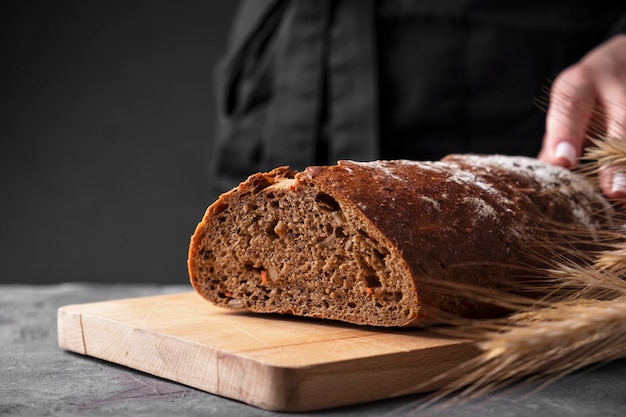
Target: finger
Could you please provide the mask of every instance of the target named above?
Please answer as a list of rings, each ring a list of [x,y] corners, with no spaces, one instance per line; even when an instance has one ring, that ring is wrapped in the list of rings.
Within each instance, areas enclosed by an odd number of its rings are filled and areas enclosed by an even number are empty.
[[[618,82],[607,82],[601,84],[600,93],[600,100],[602,104],[603,112],[604,127],[607,140],[611,139],[622,142],[624,147],[626,147],[626,84]],[[618,199],[622,200],[626,199],[626,167],[621,167],[616,166],[603,169],[599,173],[600,185],[605,195],[611,199]]]
[[[593,51],[584,58],[588,65],[596,69],[594,82],[596,86],[598,104],[600,104],[602,112],[603,134],[612,139],[618,139],[626,142],[626,34],[615,36],[604,44],[604,46]]]
[[[550,104],[546,119],[546,131],[541,152],[539,158],[548,162],[567,167],[575,166],[581,154],[585,139],[585,134],[591,118],[595,100],[595,90],[590,76],[585,68],[579,65],[568,68],[562,72],[553,84],[550,97]]]
[[[623,140],[626,147],[626,79],[624,83],[617,82],[611,83],[602,89],[602,95],[601,99],[605,114],[606,134],[608,138]]]
[[[611,168],[604,169],[599,172],[599,179],[601,188],[606,197],[610,199],[626,199],[626,172],[616,167]]]

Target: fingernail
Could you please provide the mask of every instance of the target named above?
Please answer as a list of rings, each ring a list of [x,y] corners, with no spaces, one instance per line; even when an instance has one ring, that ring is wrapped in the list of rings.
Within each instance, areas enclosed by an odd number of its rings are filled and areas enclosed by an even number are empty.
[[[626,173],[622,172],[619,172],[614,174],[612,178],[611,191],[614,193],[619,193],[626,194]]]
[[[563,141],[558,143],[555,149],[555,158],[563,158],[569,161],[571,166],[575,166],[577,162],[577,153],[575,148],[571,142]]]

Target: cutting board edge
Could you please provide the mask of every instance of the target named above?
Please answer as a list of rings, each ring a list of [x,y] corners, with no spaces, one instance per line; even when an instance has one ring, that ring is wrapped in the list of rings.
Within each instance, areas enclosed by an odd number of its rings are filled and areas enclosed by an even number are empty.
[[[82,303],[60,307],[58,311],[59,346],[66,350],[118,364],[220,396],[243,402],[269,411],[296,412],[313,411],[413,394],[439,388],[445,380],[436,385],[407,388],[413,370],[420,371],[421,366],[410,351],[386,355],[382,359],[362,357],[328,363],[300,366],[284,366],[267,363],[239,352],[235,354],[195,342],[179,343],[180,337],[141,328],[135,325],[124,323],[94,314],[81,312]],[[136,340],[139,335],[143,340],[143,345],[151,347],[161,346],[160,350],[149,352],[149,357],[159,357],[166,364],[173,354],[196,358],[186,370],[171,369],[166,366],[156,369],[145,364],[146,352]],[[119,340],[131,340],[128,335],[133,335],[133,343],[110,344],[110,338],[101,341],[103,349],[93,349],[99,333],[109,336],[110,332],[100,332],[102,326],[114,326]],[[458,342],[444,347],[448,357],[457,357],[457,363],[467,359],[470,342]],[[347,391],[344,387],[358,387],[365,380],[372,392],[366,400],[356,388]],[[258,381],[252,385],[245,381]],[[234,384],[223,381],[240,381]],[[428,354],[428,348],[421,353]],[[177,346],[183,346],[182,352]]]
[[[256,407],[272,411],[290,411],[290,395],[293,391],[291,387],[295,386],[292,379],[301,377],[299,373],[310,367],[281,367],[266,363],[244,355],[236,355],[205,345],[189,342],[190,350],[193,345],[198,346],[214,358],[197,367],[194,376],[186,376],[181,378],[176,370],[165,368],[158,370],[145,365],[145,354],[124,343],[117,345],[109,345],[108,349],[92,349],[86,341],[84,333],[89,326],[88,322],[95,320],[101,323],[115,323],[117,327],[130,332],[140,330],[145,336],[148,343],[154,338],[164,338],[175,343],[180,338],[151,330],[147,331],[136,326],[120,323],[110,319],[76,311],[82,305],[76,304],[58,308],[58,333],[59,347],[68,351],[102,360],[162,378],[216,395],[243,402]],[[246,381],[251,373],[262,375],[263,384],[247,385],[220,384],[220,372],[237,372],[242,371],[242,376],[234,379],[238,381]],[[213,382],[197,376],[204,372],[215,375]],[[168,357],[161,356],[165,363]],[[231,362],[229,358],[237,358]],[[183,350],[182,354],[188,353]]]
[[[303,378],[297,375],[298,369],[285,369],[285,379],[292,392],[283,398],[283,407],[272,411],[304,412],[321,410],[435,391],[458,379],[461,365],[471,357],[477,356],[480,352],[475,345],[468,341],[435,348],[431,348],[421,351],[419,360],[409,352],[402,352],[386,355],[382,358],[375,358],[376,363],[373,367],[371,358],[361,358],[339,361],[335,363],[319,364],[308,370],[309,378]],[[447,355],[447,366],[433,366],[429,359],[429,351],[439,356],[444,350]],[[429,375],[425,382],[413,383],[415,372],[423,372]],[[342,368],[355,369],[355,364],[361,365],[362,371],[348,371]],[[361,391],[369,389],[371,395],[365,400]],[[443,378],[436,378],[441,372],[447,372]],[[318,401],[323,391],[323,403]],[[311,379],[310,374],[317,374]]]

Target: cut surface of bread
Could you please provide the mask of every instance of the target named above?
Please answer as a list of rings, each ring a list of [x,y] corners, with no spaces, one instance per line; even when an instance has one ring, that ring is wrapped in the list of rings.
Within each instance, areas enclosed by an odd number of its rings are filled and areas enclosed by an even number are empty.
[[[340,161],[338,165],[310,167],[300,173],[285,167],[254,175],[221,197],[209,207],[191,239],[188,263],[191,282],[198,293],[215,304],[243,311],[286,314],[338,320],[357,324],[379,326],[409,326],[438,321],[444,315],[480,318],[502,315],[502,308],[477,301],[462,291],[442,291],[435,283],[467,285],[501,291],[516,291],[519,282],[534,278],[537,271],[546,266],[546,260],[529,249],[545,240],[557,241],[562,227],[590,236],[610,223],[610,205],[586,179],[567,170],[542,163],[532,158],[498,156],[452,155],[441,161],[421,162],[400,160],[364,162]]]

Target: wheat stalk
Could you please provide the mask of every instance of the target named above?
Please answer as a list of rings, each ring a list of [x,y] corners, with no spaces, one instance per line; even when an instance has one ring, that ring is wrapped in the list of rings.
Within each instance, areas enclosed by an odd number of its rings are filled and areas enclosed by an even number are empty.
[[[538,389],[564,376],[593,364],[606,362],[626,356],[626,282],[620,277],[588,267],[580,268],[569,264],[554,268],[560,278],[566,277],[567,287],[576,287],[580,290],[557,302],[535,302],[525,310],[504,319],[481,322],[467,322],[452,329],[447,329],[445,333],[474,340],[483,353],[440,376],[436,379],[445,380],[452,376],[457,378],[454,382],[430,395],[416,407],[419,411],[430,410],[433,414],[483,397],[499,390],[504,394],[540,383]],[[589,294],[604,295],[606,299],[588,298]]]

